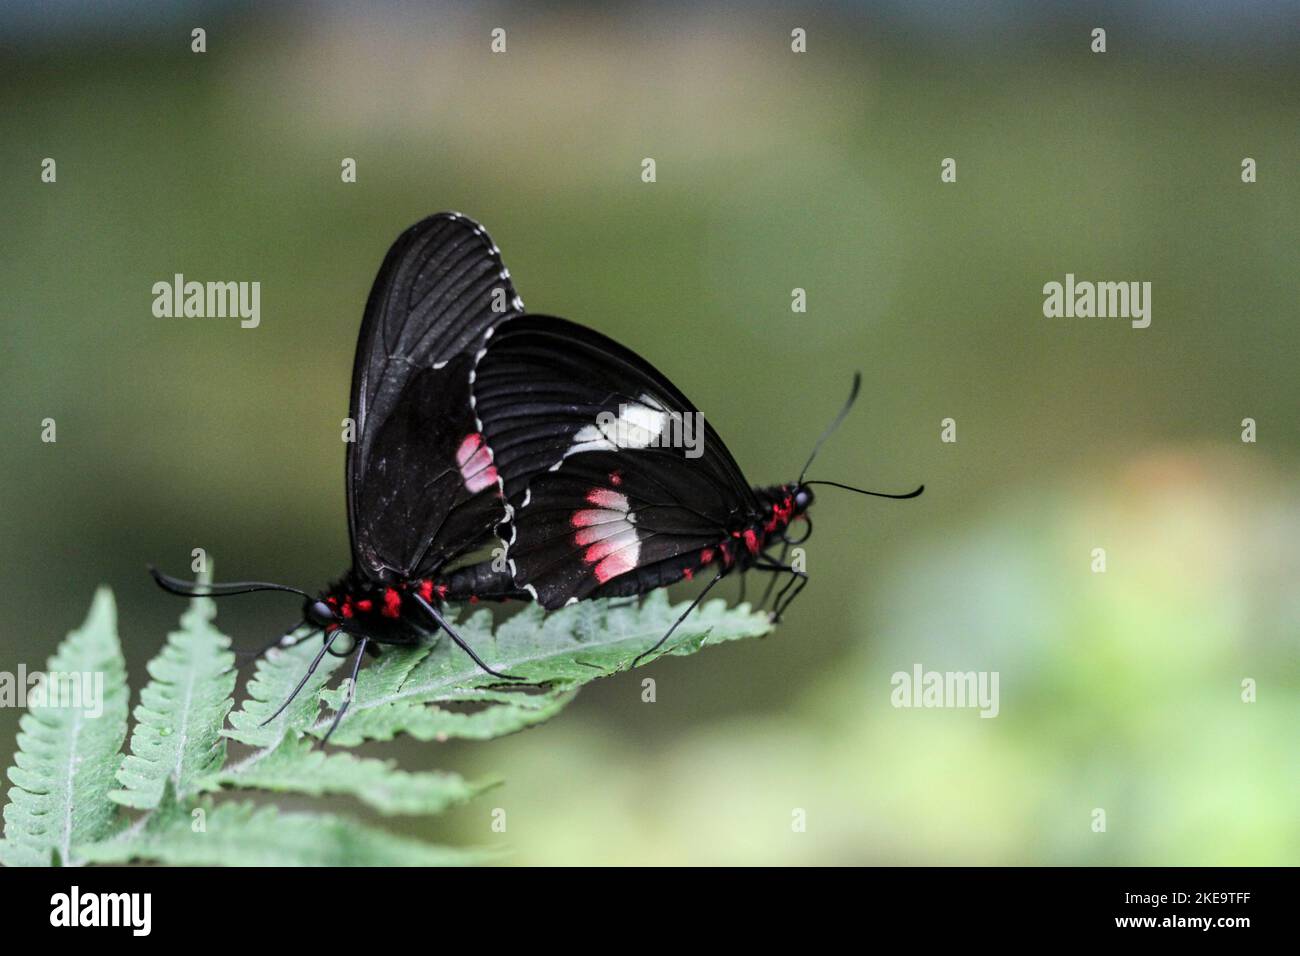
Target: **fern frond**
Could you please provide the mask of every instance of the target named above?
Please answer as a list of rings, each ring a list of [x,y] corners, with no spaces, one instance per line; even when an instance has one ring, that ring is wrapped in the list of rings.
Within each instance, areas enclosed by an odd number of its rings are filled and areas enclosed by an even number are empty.
[[[116,775],[123,788],[109,794],[114,801],[133,808],[146,809],[158,806],[167,780],[181,799],[195,791],[195,782],[223,766],[227,744],[220,732],[226,716],[233,705],[232,696],[236,680],[229,640],[213,626],[217,605],[209,598],[195,598],[181,618],[181,630],[169,634],[162,652],[146,666],[151,679],[142,692],[140,704],[134,710],[136,724],[130,740],[130,751]]]
[[[389,669],[367,668],[360,673],[354,701],[331,741],[339,745],[353,745],[368,739],[387,740],[402,732],[422,740],[457,738],[486,739],[502,736],[546,720],[565,707],[583,683],[627,669],[634,658],[662,636],[687,606],[670,604],[665,592],[658,590],[641,603],[600,601],[583,603],[547,614],[532,604],[492,631],[490,613],[481,610],[456,626],[461,635],[494,667],[528,679],[533,686],[516,690],[478,669],[464,653],[444,639],[430,649],[384,649]],[[654,656],[690,654],[708,645],[766,634],[773,628],[767,615],[744,606],[728,609],[720,599],[699,607]],[[343,690],[334,688],[319,695],[331,707],[338,707]],[[318,718],[311,731],[320,736],[331,722],[327,716]],[[420,655],[412,665],[407,655]]]
[[[470,783],[457,774],[446,772],[408,772],[397,769],[394,761],[357,757],[348,753],[326,753],[313,747],[309,739],[288,734],[275,749],[254,755],[242,764],[237,764],[211,777],[210,787],[250,788],[315,796],[330,795],[351,795],[385,814],[436,814],[468,800],[499,782]]]
[[[230,728],[224,731],[225,736],[253,746],[274,747],[288,731],[301,732],[312,725],[320,709],[319,693],[342,661],[338,658],[326,653],[316,672],[289,706],[273,721],[265,726],[261,725],[288,697],[322,647],[316,635],[309,633],[290,648],[273,648],[258,661],[255,674],[246,687],[246,697],[239,708],[230,714]]]
[[[6,865],[41,865],[78,863],[75,846],[107,836],[117,825],[117,807],[109,798],[121,757],[119,752],[126,734],[128,699],[125,668],[117,633],[115,605],[110,590],[100,588],[82,628],[71,632],[48,662],[42,691],[29,691],[29,710],[21,717],[14,766],[8,770],[11,786],[4,812],[4,840],[0,844],[0,858]],[[80,700],[67,693],[71,688],[60,675],[82,675]]]
[[[271,806],[258,807],[250,803],[203,804],[186,812],[162,812],[150,825],[121,833],[117,837],[79,848],[82,856],[89,862],[121,864],[136,861],[192,866],[447,866],[487,862],[501,855],[497,850],[440,847],[399,836],[333,814],[284,813]]]

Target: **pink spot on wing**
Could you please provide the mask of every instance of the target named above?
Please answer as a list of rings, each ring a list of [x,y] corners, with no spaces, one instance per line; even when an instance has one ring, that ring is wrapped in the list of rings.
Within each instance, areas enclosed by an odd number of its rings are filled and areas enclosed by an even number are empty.
[[[476,493],[497,484],[498,474],[492,462],[491,454],[480,434],[476,432],[469,435],[461,442],[456,454],[457,463],[466,488],[471,493]]]
[[[630,527],[620,533],[611,535],[591,545],[584,553],[583,560],[590,564],[596,564],[616,552],[626,549],[633,553],[633,564],[639,548],[635,529]]]
[[[625,512],[629,510],[628,500],[625,495],[608,489],[596,488],[589,492],[587,496],[588,502],[601,508]]]
[[[613,514],[615,518],[622,516],[605,510],[595,509],[584,509],[573,513],[570,520],[571,525],[576,528],[581,528],[602,523],[614,519],[609,516]]]
[[[588,525],[580,527],[573,539],[575,544],[582,546],[588,545],[617,533],[617,528],[608,527],[616,520],[623,524],[621,517],[612,512],[602,512],[607,515],[616,516],[610,520],[602,522],[594,522]]]
[[[615,553],[601,560],[596,566],[594,572],[596,578],[602,584],[615,577],[635,569],[638,548],[630,548]]]

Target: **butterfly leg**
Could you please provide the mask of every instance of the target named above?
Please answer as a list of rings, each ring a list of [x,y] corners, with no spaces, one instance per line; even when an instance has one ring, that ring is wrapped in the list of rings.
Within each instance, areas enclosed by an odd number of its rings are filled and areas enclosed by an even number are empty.
[[[412,597],[424,610],[479,667],[490,675],[504,679],[513,680],[524,680],[524,678],[500,672],[493,669],[486,664],[430,603],[417,593],[413,593]]]
[[[639,666],[640,661],[663,645],[676,629],[701,602],[708,593],[724,576],[725,572],[720,570],[704,589],[692,602],[662,637],[652,646],[633,659],[631,667]]]
[[[778,623],[785,612],[808,583],[808,575],[804,572],[792,571],[790,580],[783,588],[774,606],[773,615],[773,622]],[[783,603],[780,598],[790,589],[791,585],[795,585],[794,590]]]
[[[350,677],[346,695],[341,702],[328,730],[320,742],[322,746],[327,742],[337,728],[355,696],[357,679],[362,659],[369,643],[368,638],[363,636],[360,641]]]
[[[773,561],[769,558],[765,563],[758,563],[754,567],[773,573],[773,578],[769,585],[769,592],[777,576],[783,573],[788,573],[790,577],[777,594],[771,616],[773,623],[779,623],[782,616],[806,584],[808,579],[807,573],[788,565]],[[792,586],[796,589],[786,598]]]
[[[307,671],[288,697],[271,715],[258,725],[265,726],[278,717],[289,705],[302,689],[314,673],[335,639],[342,630],[336,630],[327,636],[323,646],[311,663]]]
[[[777,581],[777,575],[773,574],[769,581],[762,598],[756,609],[761,610],[766,606],[768,601],[771,596]],[[782,545],[779,558],[777,559],[777,563],[784,567],[786,558],[790,547],[789,543],[785,541]]]

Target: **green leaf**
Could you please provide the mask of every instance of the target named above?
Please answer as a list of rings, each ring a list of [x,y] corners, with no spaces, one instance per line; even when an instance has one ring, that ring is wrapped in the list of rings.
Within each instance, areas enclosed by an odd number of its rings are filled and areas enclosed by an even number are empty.
[[[195,866],[447,866],[488,862],[499,856],[499,850],[443,848],[398,836],[340,817],[326,814],[283,813],[273,806],[257,807],[250,803],[204,804],[185,813],[163,813],[148,825],[126,831],[113,838],[78,848],[85,861],[118,864],[139,861]]]
[[[225,736],[253,746],[270,747],[277,745],[287,731],[302,732],[311,726],[320,709],[319,693],[341,662],[340,658],[326,654],[316,672],[285,711],[265,726],[260,726],[289,696],[321,648],[321,644],[309,633],[290,648],[272,648],[258,662],[254,677],[246,687],[247,696],[239,709],[230,714],[231,728],[223,732]]]
[[[394,761],[360,758],[348,753],[327,753],[313,748],[309,739],[296,737],[289,733],[275,749],[255,754],[243,763],[230,767],[211,778],[210,786],[252,788],[317,796],[331,794],[352,795],[385,814],[435,814],[469,800],[498,782],[470,783],[457,774],[442,772],[407,772],[396,769]]]
[[[116,776],[124,789],[113,791],[109,797],[124,805],[146,810],[157,806],[162,798],[165,782],[170,781],[177,795],[182,798],[196,791],[196,780],[209,775],[224,764],[227,744],[220,731],[233,702],[232,695],[236,680],[229,640],[213,626],[217,605],[209,598],[195,598],[181,618],[181,630],[169,634],[165,647],[146,667],[151,678],[134,713],[136,723],[130,742],[131,753],[124,760]]]
[[[9,865],[41,865],[77,863],[75,846],[107,836],[117,825],[117,807],[108,797],[121,760],[120,749],[126,734],[128,698],[124,663],[117,634],[115,607],[110,590],[98,589],[84,625],[65,639],[47,665],[41,700],[29,689],[29,710],[21,717],[14,766],[7,771],[11,786],[4,812],[4,839],[0,846],[0,860]],[[82,675],[80,699],[68,695],[68,682],[55,676]]]
[[[584,683],[628,668],[634,658],[660,639],[688,605],[670,605],[665,591],[656,591],[640,604],[616,601],[585,602],[548,614],[532,604],[491,632],[491,615],[484,610],[456,625],[459,634],[496,669],[526,678],[533,686],[515,688],[479,670],[462,651],[445,638],[429,649],[384,648],[384,666],[363,669],[358,679],[355,699],[330,742],[350,746],[368,739],[387,740],[402,732],[421,740],[453,738],[487,739],[510,733],[548,719],[564,707]],[[666,654],[685,655],[716,643],[764,635],[773,628],[767,615],[744,606],[729,610],[721,599],[701,606],[677,629],[670,641],[643,664]],[[319,693],[332,708],[342,700],[342,688]],[[322,736],[331,720],[324,715],[310,728]]]

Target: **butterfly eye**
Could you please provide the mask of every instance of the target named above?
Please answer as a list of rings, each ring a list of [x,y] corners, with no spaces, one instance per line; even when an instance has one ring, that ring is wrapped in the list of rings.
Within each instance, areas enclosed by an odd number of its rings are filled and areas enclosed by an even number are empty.
[[[801,513],[805,511],[812,504],[814,497],[810,488],[802,487],[796,493],[794,497],[794,505],[796,512]]]
[[[305,617],[315,626],[323,628],[336,622],[336,616],[333,610],[326,602],[318,600],[307,604],[304,610]]]

